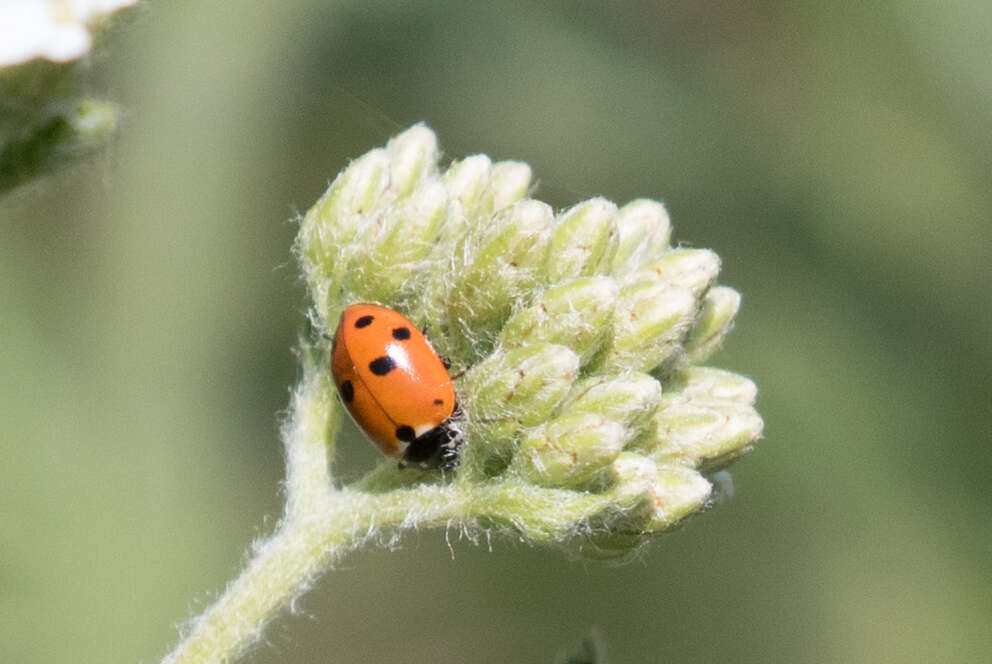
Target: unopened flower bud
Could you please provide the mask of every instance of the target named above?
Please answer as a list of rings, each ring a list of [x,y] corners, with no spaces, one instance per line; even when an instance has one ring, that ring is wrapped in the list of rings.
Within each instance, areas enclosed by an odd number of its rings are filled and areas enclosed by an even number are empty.
[[[600,560],[614,560],[632,554],[646,541],[644,530],[635,524],[646,519],[658,471],[656,462],[642,455],[625,451],[619,454],[610,467],[610,487],[606,494],[610,498],[603,510],[590,519],[588,535],[576,541],[578,550],[584,557]]]
[[[481,154],[468,156],[452,163],[442,175],[442,181],[452,199],[460,201],[467,209],[471,209],[485,191],[491,175],[492,163],[488,156]]]
[[[631,284],[621,289],[620,296],[614,311],[612,338],[603,354],[593,362],[594,366],[601,373],[615,373],[629,370],[646,372],[652,370],[681,349],[681,342],[694,320],[698,301],[688,289],[656,282]]]
[[[409,195],[427,178],[435,179],[437,174],[437,164],[439,157],[439,150],[436,135],[422,123],[413,126],[390,140],[385,148],[390,161],[389,186],[390,193],[397,199],[402,199]]]
[[[660,281],[664,283],[685,288],[691,291],[696,297],[700,297],[716,280],[720,267],[720,261],[717,254],[707,249],[696,249],[680,248],[664,252],[661,256],[630,275],[626,283],[651,282]]]
[[[508,348],[536,343],[556,343],[569,347],[579,355],[581,364],[585,364],[602,346],[612,329],[611,320],[618,289],[613,279],[606,277],[588,277],[572,280],[550,288],[539,297],[533,305],[515,313],[508,319],[498,338],[498,345]]]
[[[446,305],[442,309],[447,319],[456,351],[460,356],[475,359],[489,350],[517,300],[530,293],[539,280],[539,268],[544,260],[553,218],[549,205],[526,198],[496,214],[491,221],[471,228],[465,241],[455,257],[455,280],[446,298]]]
[[[689,397],[677,393],[665,395],[653,418],[650,439],[643,443],[652,458],[660,462],[682,463],[710,470],[718,467],[744,452],[760,437],[763,427],[763,422],[752,406],[735,401],[702,397]]]
[[[611,463],[621,451],[626,441],[624,427],[619,423],[601,416],[588,414],[576,414],[556,418],[528,433],[523,437],[513,459],[510,471],[530,482],[545,487],[579,488],[588,486],[602,469]]]
[[[667,382],[672,393],[679,393],[684,397],[690,399],[700,398],[723,399],[734,401],[747,405],[753,405],[757,395],[757,387],[751,380],[741,375],[721,369],[709,367],[688,367],[676,373]]]
[[[711,495],[712,486],[700,473],[688,467],[677,464],[659,464],[655,482],[651,494],[651,508],[647,518],[641,526],[649,532],[658,532],[675,524],[704,506]]]
[[[625,512],[630,510],[639,502],[645,500],[649,493],[653,489],[657,472],[657,464],[652,460],[644,455],[628,451],[624,451],[619,454],[611,465],[611,484],[610,493],[617,498]]]
[[[610,559],[620,558],[630,554],[647,541],[648,536],[675,525],[704,506],[711,495],[712,488],[708,481],[692,468],[677,464],[657,464],[646,457],[632,452],[622,452],[612,464],[613,486],[609,493],[616,498],[616,508],[605,512],[600,518],[603,522],[588,539],[582,541],[581,551],[587,558]]]
[[[484,459],[490,456],[508,456],[514,438],[521,429],[535,426],[547,420],[573,383],[579,371],[579,357],[567,347],[551,344],[538,344],[508,351],[498,351],[469,370],[465,377],[465,389],[461,395],[466,410],[470,415],[470,443],[467,447],[461,465],[466,465],[466,455]]]
[[[685,342],[685,349],[689,360],[696,363],[705,361],[718,349],[731,328],[740,305],[741,297],[737,291],[728,287],[719,286],[711,288],[703,299],[702,306],[692,330]]]
[[[424,268],[424,263],[432,250],[447,211],[447,197],[444,188],[435,181],[417,189],[405,199],[396,203],[388,213],[388,223],[380,223],[366,232],[365,241],[355,257],[349,274],[352,291],[358,299],[385,302],[399,302],[414,295],[417,288],[432,273]]]
[[[452,164],[442,176],[441,181],[447,191],[452,204],[448,231],[455,233],[459,232],[476,221],[477,211],[489,185],[492,171],[492,161],[485,155],[472,155]]]
[[[515,161],[504,161],[493,164],[491,172],[490,181],[480,206],[491,214],[500,210],[525,197],[530,186],[532,174],[530,167],[526,163]]]
[[[421,270],[432,272],[432,277],[426,280],[420,300],[427,319],[447,328],[449,304],[447,298],[453,286],[453,277],[466,268],[467,252],[473,249],[465,240],[470,233],[477,234],[477,229],[491,225],[492,215],[516,203],[526,195],[531,179],[530,167],[523,162],[506,161],[493,164],[486,155],[475,155],[454,163],[441,175],[440,180],[448,197],[446,217],[435,240],[429,263]],[[450,347],[446,339],[438,338],[434,340],[461,365],[479,357],[477,352],[463,358],[458,348]],[[464,352],[467,348],[466,340],[455,328],[454,339]]]
[[[388,188],[390,162],[385,149],[375,149],[357,159],[338,175],[325,193],[305,215],[296,242],[296,246],[314,303],[318,324],[324,325],[337,318],[341,286],[356,252],[354,242],[364,224],[368,223],[368,215],[380,201]]]
[[[325,193],[306,214],[302,225],[300,242],[304,257],[315,263],[334,262],[341,244],[354,239],[364,215],[375,207],[379,199],[388,189],[390,164],[387,152],[383,149],[375,149],[355,160],[337,176]]]
[[[636,372],[624,373],[626,374],[593,376],[576,382],[562,403],[560,411],[564,414],[589,413],[602,415],[623,425],[625,434],[625,441],[630,442],[645,429],[662,396],[662,388],[660,383],[650,375]]]
[[[646,199],[637,199],[620,208],[615,218],[618,237],[616,250],[612,258],[612,273],[616,275],[624,275],[659,257],[669,246],[671,227],[669,216],[662,203]]]
[[[609,266],[615,246],[616,232],[614,221],[617,209],[613,203],[601,198],[595,198],[578,204],[561,214],[556,223],[548,250],[546,271],[549,282],[553,283],[575,277],[588,276],[602,271]]]

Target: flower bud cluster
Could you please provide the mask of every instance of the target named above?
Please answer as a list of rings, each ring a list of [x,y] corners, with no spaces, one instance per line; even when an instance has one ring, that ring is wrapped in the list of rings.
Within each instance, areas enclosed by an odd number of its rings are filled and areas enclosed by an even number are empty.
[[[586,201],[556,215],[547,204],[526,197],[531,181],[530,167],[518,162],[493,162],[483,154],[468,157],[440,171],[437,139],[427,127],[418,124],[348,165],[303,220],[297,244],[313,300],[312,319],[319,332],[329,335],[342,307],[357,301],[376,301],[400,310],[425,329],[436,349],[465,374],[454,381],[465,420],[461,457],[454,476],[436,480],[518,488],[527,499],[494,501],[493,522],[506,523],[531,539],[572,540],[590,555],[621,555],[653,533],[668,528],[705,505],[712,489],[704,474],[745,451],[760,437],[763,423],[753,407],[756,389],[749,380],[728,372],[696,366],[717,350],[731,327],[741,300],[736,290],[715,284],[721,261],[711,250],[670,247],[671,224],[664,206],[652,200],[636,200],[619,208],[602,198]]]

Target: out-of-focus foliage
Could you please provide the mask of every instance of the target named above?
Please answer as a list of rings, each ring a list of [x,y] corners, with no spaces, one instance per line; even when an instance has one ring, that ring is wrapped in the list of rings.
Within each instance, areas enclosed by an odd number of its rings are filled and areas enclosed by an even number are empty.
[[[92,47],[92,32],[109,24],[113,13],[123,7],[134,4],[135,0],[20,0],[0,3],[0,195],[21,184],[59,170],[105,147],[114,134],[120,118],[120,109],[112,103],[91,98],[81,93],[88,67],[79,65],[79,61]]]
[[[106,147],[118,126],[120,109],[112,103],[77,95],[76,67],[72,65],[54,64],[37,60],[11,70],[0,69],[0,196],[20,185],[58,171]]]
[[[990,643],[990,394],[992,310],[985,294],[992,248],[990,20],[983,2],[928,6],[904,1],[851,5],[730,1],[711,3],[494,3],[289,2],[153,4],[96,65],[92,88],[128,109],[118,147],[101,162],[0,199],[0,452],[0,662],[153,661],[174,638],[174,623],[202,605],[236,572],[247,544],[279,513],[282,464],[275,423],[297,371],[290,349],[303,322],[304,297],[289,251],[296,227],[285,220],[314,200],[347,161],[419,119],[431,124],[452,158],[476,151],[528,161],[540,179],[540,196],[561,208],[590,196],[664,198],[679,236],[716,250],[724,260],[720,279],[744,294],[736,329],[715,362],[754,377],[766,426],[764,444],[732,467],[736,491],[727,503],[649,549],[642,562],[620,568],[562,562],[560,554],[495,541],[492,551],[434,532],[409,540],[403,550],[356,555],[323,581],[271,631],[250,662],[397,661],[542,662],[598,625],[614,662],[667,661],[982,661]],[[349,478],[372,466],[375,451],[354,432],[340,446]]]

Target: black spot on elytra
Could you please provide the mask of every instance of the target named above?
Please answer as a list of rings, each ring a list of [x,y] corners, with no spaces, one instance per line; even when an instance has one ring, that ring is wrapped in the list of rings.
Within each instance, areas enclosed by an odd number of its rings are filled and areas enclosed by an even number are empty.
[[[372,323],[375,318],[371,315],[360,316],[355,322],[354,325],[355,328],[360,329],[366,327]]]
[[[396,438],[407,443],[414,441],[416,438],[416,434],[413,428],[407,425],[399,425],[396,430]]]
[[[443,405],[443,400],[441,399],[434,399],[433,404],[439,406]]]
[[[392,333],[393,338],[397,340],[405,340],[409,339],[411,335],[410,330],[406,327],[400,327],[393,330]]]
[[[339,388],[342,398],[346,403],[350,403],[354,398],[354,389],[352,384],[350,380],[346,380],[342,382]]]
[[[376,358],[369,363],[369,367],[373,374],[381,376],[388,374],[396,365],[395,361],[387,355],[384,355]]]

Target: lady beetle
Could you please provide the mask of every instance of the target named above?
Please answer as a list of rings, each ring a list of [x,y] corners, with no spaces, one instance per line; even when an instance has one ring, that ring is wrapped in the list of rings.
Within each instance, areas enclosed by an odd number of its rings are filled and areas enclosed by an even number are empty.
[[[445,364],[427,339],[405,316],[387,307],[368,303],[359,303],[347,307],[342,313],[332,344],[332,373],[342,401],[357,424],[384,454],[414,463],[434,466],[453,463],[456,435],[448,424],[456,408],[454,388]]]

